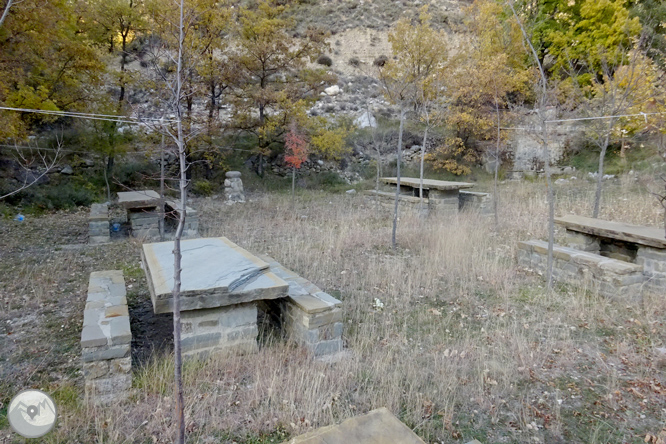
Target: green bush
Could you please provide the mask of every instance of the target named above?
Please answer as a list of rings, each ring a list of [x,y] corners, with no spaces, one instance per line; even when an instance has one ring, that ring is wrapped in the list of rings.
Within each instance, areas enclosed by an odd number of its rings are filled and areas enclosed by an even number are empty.
[[[333,63],[332,58],[326,55],[320,55],[317,60],[317,63],[321,65],[328,66],[328,67],[332,66]]]
[[[212,195],[214,191],[213,186],[209,181],[205,180],[198,180],[193,183],[192,190],[194,194],[201,196],[208,196]]]
[[[28,200],[31,205],[39,209],[52,210],[66,209],[78,206],[88,206],[96,200],[97,196],[92,190],[70,183],[65,183],[55,186],[34,188],[34,194]]]

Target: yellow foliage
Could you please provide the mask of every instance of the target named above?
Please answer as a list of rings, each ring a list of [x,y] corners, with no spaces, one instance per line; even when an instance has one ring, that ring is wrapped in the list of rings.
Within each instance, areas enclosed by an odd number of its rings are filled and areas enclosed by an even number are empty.
[[[454,137],[446,139],[445,144],[432,153],[426,155],[426,159],[432,164],[435,169],[445,170],[457,175],[465,175],[471,172],[469,165],[478,162],[479,158],[476,151],[466,146],[460,138]]]
[[[312,120],[311,124],[312,130],[312,134],[310,138],[310,143],[313,152],[327,159],[340,160],[343,156],[351,151],[351,147],[346,142],[348,136],[352,128],[341,122],[336,125],[332,125],[326,122],[325,118],[317,118]]]

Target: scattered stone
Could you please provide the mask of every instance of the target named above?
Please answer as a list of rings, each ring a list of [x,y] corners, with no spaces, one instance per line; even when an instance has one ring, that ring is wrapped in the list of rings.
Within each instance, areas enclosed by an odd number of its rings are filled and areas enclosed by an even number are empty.
[[[344,421],[340,424],[320,428],[290,440],[282,444],[412,444],[426,444],[411,429],[401,422],[386,408],[380,408],[361,416],[351,418]]]
[[[341,91],[338,85],[334,85],[324,89],[324,92],[329,96],[335,96],[341,93]]]
[[[364,128],[369,127],[376,128],[377,124],[376,120],[372,114],[367,111],[364,112],[354,120],[354,125],[360,128]]]
[[[347,190],[346,193],[347,194],[351,195],[356,194],[356,190],[354,189],[349,189],[351,190]]]
[[[69,165],[65,165],[60,171],[61,174],[67,175],[71,175],[74,173],[73,168]]]

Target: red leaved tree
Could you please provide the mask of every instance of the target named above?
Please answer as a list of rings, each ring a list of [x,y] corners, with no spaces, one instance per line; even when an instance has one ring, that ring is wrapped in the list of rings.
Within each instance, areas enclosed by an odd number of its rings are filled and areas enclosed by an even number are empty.
[[[285,146],[286,150],[284,159],[287,164],[292,167],[292,202],[294,201],[295,193],[295,178],[296,170],[300,168],[303,162],[307,161],[308,155],[308,145],[303,135],[299,134],[294,124],[291,124],[289,133],[285,137]]]

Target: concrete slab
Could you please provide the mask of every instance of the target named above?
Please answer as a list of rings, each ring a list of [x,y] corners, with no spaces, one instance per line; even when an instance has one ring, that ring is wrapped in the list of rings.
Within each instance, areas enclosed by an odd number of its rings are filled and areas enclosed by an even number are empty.
[[[289,440],[282,444],[403,444],[426,444],[414,432],[401,422],[386,408],[380,408],[362,416],[351,418],[338,425],[325,427]]]
[[[446,181],[427,179],[423,179],[423,189],[446,190],[457,190],[474,187],[473,183]],[[406,186],[415,188],[419,188],[420,184],[420,179],[418,178],[400,177],[401,186]],[[397,177],[384,177],[380,179],[383,183],[391,184],[397,184]]]
[[[188,239],[181,242],[182,259],[181,292],[181,311],[232,305],[256,300],[280,298],[287,295],[288,284],[269,270],[269,264],[248,252],[227,239],[221,238],[208,238]],[[174,267],[173,250],[173,242],[143,244],[142,257],[155,313],[172,312],[172,295]]]
[[[118,192],[118,203],[127,209],[138,208],[146,208],[157,207],[160,201],[160,197],[158,193],[152,190],[139,190],[141,191],[122,192]]]
[[[570,230],[598,237],[605,238],[615,239],[626,242],[639,244],[661,249],[666,249],[666,239],[663,228],[642,226],[610,221],[575,215],[566,215],[565,217],[555,218],[555,223],[565,227]]]

